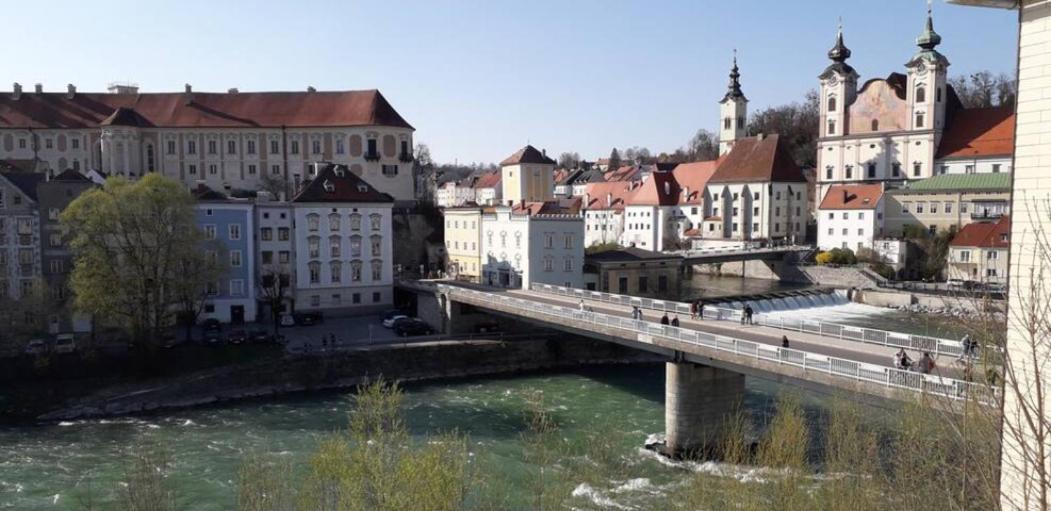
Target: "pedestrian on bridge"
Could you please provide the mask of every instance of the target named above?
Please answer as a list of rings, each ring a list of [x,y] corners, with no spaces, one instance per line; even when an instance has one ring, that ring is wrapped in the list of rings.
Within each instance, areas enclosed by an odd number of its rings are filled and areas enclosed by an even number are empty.
[[[585,312],[586,310],[585,304],[583,300],[581,299],[579,302],[579,309],[581,312]]]
[[[935,368],[935,363],[929,352],[925,352],[923,356],[917,364],[919,372],[923,374],[930,374]]]
[[[895,354],[894,359],[894,367],[898,369],[905,370],[909,370],[912,364],[913,363],[903,347],[899,352]]]
[[[643,320],[641,311],[638,306],[633,306],[632,309],[632,318],[635,320],[639,321]]]
[[[671,326],[675,327],[679,327],[680,324],[679,319],[677,315],[676,315],[672,318],[671,322]]]
[[[742,324],[746,323],[753,326],[753,317],[754,311],[750,304],[746,304],[743,309],[742,318]]]
[[[782,340],[781,346],[784,348],[789,348],[789,341],[787,337],[787,335],[783,335]]]
[[[705,304],[702,300],[698,300],[697,303],[697,318],[701,320],[705,319],[704,318],[704,308]]]
[[[663,325],[669,325],[670,322],[667,313],[664,313],[664,314],[659,322]]]
[[[697,315],[697,306],[698,302],[695,301],[690,303],[690,315],[691,319],[695,319]]]

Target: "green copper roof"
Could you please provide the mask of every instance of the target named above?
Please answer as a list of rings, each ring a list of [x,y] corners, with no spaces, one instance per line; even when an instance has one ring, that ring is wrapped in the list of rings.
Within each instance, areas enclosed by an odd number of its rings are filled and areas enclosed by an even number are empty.
[[[954,191],[977,190],[998,190],[1009,191],[1011,187],[1011,173],[976,173],[974,174],[947,174],[935,176],[927,179],[909,183],[907,189],[914,191]]]

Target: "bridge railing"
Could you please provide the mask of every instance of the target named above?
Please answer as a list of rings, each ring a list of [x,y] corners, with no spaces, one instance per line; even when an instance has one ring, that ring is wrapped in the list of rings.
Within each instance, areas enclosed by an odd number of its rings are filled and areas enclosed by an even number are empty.
[[[455,286],[438,284],[439,291],[455,296],[472,297],[484,304],[493,305],[502,304],[513,310],[525,310],[549,317],[553,323],[564,324],[567,318],[579,322],[633,332],[639,342],[652,344],[655,336],[784,365],[799,367],[806,371],[816,371],[853,380],[934,395],[955,400],[974,398],[990,405],[995,402],[995,389],[984,385],[955,379],[906,371],[878,365],[771,345],[652,322],[580,310],[576,308],[553,305],[496,293],[491,293]]]
[[[841,340],[865,343],[943,355],[960,356],[963,352],[963,347],[960,341],[927,336],[887,331],[798,318],[771,317],[758,313],[753,315],[753,323],[782,330],[816,334]],[[546,284],[533,283],[530,290],[551,294],[661,311],[684,315],[690,315],[690,303],[629,296]],[[703,313],[703,319],[741,322],[743,311],[719,306],[705,305]]]

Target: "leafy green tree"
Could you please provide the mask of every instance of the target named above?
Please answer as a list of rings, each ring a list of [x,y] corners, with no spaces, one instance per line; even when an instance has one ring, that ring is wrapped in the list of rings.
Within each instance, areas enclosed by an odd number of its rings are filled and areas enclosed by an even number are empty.
[[[74,266],[70,281],[75,297],[74,306],[78,310],[122,326],[136,345],[160,341],[160,331],[169,326],[179,305],[182,289],[200,290],[215,280],[210,272],[187,272],[188,268],[210,265],[204,233],[196,227],[192,196],[181,183],[151,172],[135,183],[119,177],[109,178],[103,187],[89,190],[73,201],[61,215],[61,223],[72,235],[70,247],[74,255]]]

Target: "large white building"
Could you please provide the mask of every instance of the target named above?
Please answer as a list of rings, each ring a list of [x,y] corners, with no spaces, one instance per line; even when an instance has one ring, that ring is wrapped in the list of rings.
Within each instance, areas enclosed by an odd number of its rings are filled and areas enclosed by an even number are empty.
[[[230,188],[259,189],[266,180],[284,184],[290,193],[306,178],[310,162],[323,161],[342,164],[375,187],[401,201],[414,200],[412,165],[413,129],[377,90],[355,91],[254,92],[201,93],[187,85],[183,93],[140,93],[135,86],[111,86],[111,93],[83,93],[70,84],[65,92],[44,92],[39,84],[33,92],[26,92],[16,83],[12,92],[0,95],[0,159],[38,160],[51,170],[99,170],[106,173],[135,177],[153,170],[192,186],[201,181],[217,191]]]
[[[528,209],[499,206],[490,213],[483,213],[481,222],[482,232],[482,284],[512,288],[527,288],[534,283],[542,283],[579,288],[583,286],[584,242],[584,222],[581,216],[573,214],[554,214],[534,213]]]
[[[830,250],[834,248],[849,249],[856,251],[862,248],[872,248],[873,240],[883,236],[884,202],[883,185],[879,183],[855,185],[831,185],[819,207],[819,215],[818,248],[822,250]]]
[[[390,307],[393,301],[392,197],[374,188],[344,166],[330,165],[318,168],[316,175],[309,175],[310,182],[290,201],[295,228],[293,232],[295,261],[295,310],[324,310],[339,314],[353,314],[379,311]]]

